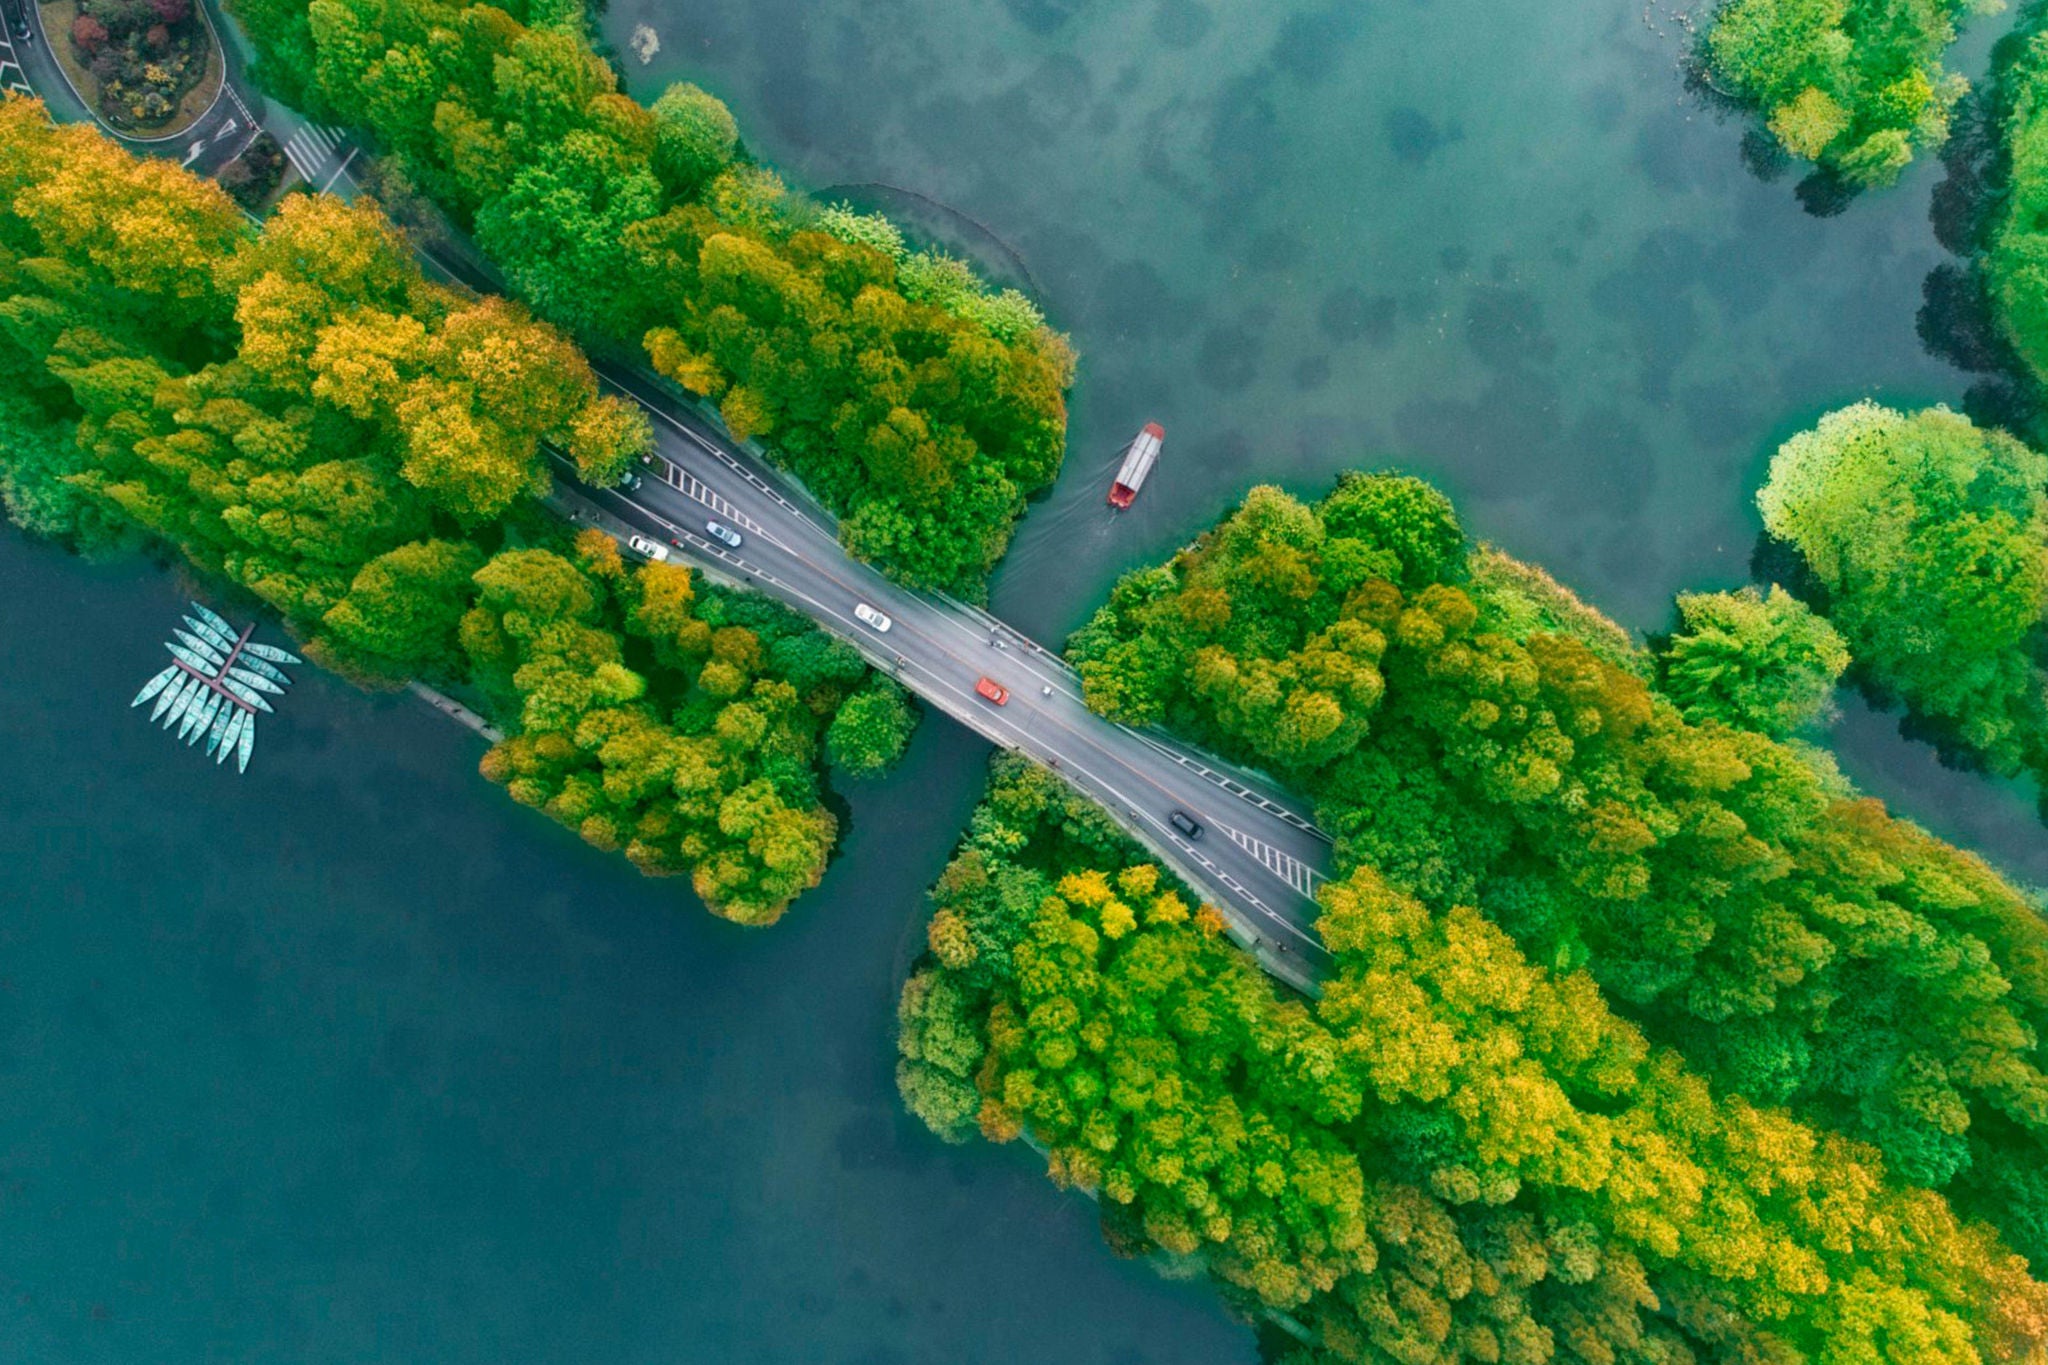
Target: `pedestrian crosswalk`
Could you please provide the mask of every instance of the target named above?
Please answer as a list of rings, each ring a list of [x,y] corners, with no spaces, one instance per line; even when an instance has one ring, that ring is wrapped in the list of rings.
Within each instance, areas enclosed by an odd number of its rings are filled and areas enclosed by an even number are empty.
[[[334,161],[345,141],[345,135],[339,130],[307,123],[284,144],[285,155],[301,176],[321,188],[321,179]]]

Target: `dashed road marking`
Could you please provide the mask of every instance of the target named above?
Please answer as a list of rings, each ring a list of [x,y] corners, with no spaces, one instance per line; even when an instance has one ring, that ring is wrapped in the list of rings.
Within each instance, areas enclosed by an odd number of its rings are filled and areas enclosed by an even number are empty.
[[[1081,778],[1106,809],[1127,811],[1139,830],[1149,831],[1175,850],[1186,868],[1200,868],[1196,879],[1223,888],[1237,905],[1255,913],[1255,919],[1232,916],[1259,951],[1279,954],[1265,959],[1280,976],[1291,981],[1329,956],[1310,929],[1293,921],[1175,832],[1161,816],[1139,810],[1125,793],[1074,757],[1058,769],[1069,782]],[[894,665],[841,612],[772,573],[678,525],[647,504],[628,498],[638,511],[666,527],[688,551],[726,564],[754,583],[771,585],[868,654],[877,668],[902,675],[905,662],[899,657]],[[921,661],[909,665],[927,676],[928,684],[915,690],[943,711],[998,744],[1031,753],[1047,746],[1013,718],[988,713],[962,688]],[[794,516],[820,530],[806,512],[709,441],[625,385],[603,375],[604,383],[633,399],[696,448]],[[665,455],[657,455],[664,483],[700,505],[712,508],[791,556],[802,557]],[[1117,726],[1295,828],[1328,839],[1307,822],[1236,781],[1138,732]],[[1320,873],[1256,840],[1237,840],[1267,873],[1312,904]],[[1139,780],[1157,782],[1132,768]],[[1292,957],[1294,968],[1276,966]]]
[[[1133,730],[1133,734],[1160,753],[1211,781],[1233,795],[1274,815],[1291,825],[1327,843],[1333,842],[1328,835],[1307,820],[1267,798],[1235,779],[1204,764],[1142,732]]]

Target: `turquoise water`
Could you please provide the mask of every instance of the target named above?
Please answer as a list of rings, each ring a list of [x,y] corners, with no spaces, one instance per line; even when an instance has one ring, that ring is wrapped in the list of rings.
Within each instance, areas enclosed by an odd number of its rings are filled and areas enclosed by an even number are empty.
[[[1249,1362],[1253,1344],[1200,1286],[1169,1284],[1104,1252],[1085,1201],[1054,1191],[1021,1149],[943,1148],[900,1112],[891,1082],[894,989],[919,946],[922,895],[979,790],[983,746],[929,722],[899,775],[849,792],[853,828],[823,887],[773,931],[747,934],[708,919],[682,884],[644,882],[479,781],[476,739],[405,697],[366,697],[307,668],[244,779],[208,766],[125,711],[184,595],[172,576],[144,565],[98,569],[0,533],[0,867],[0,1338],[21,1362],[1044,1362]],[[995,590],[999,610],[1048,640],[1078,622],[1117,571],[1176,545],[1259,479],[1312,491],[1343,466],[1398,460],[1454,490],[1472,526],[1640,628],[1661,625],[1673,590],[1740,581],[1757,527],[1747,499],[1774,442],[1827,407],[1872,393],[1896,404],[1959,398],[1964,380],[1924,354],[1912,330],[1922,276],[1941,258],[1926,220],[1935,166],[1824,221],[1740,164],[1740,124],[1709,115],[1682,88],[1677,17],[1639,0],[1386,0],[1338,7],[1089,0],[614,0],[606,28],[619,47],[645,22],[663,45],[639,90],[688,73],[733,102],[758,152],[814,186],[845,185],[1031,281],[1084,353],[1068,475],[1030,520]],[[1840,730],[1847,763],[1874,791],[2047,882],[2048,843],[2018,801],[1890,739],[1890,722],[1852,707]],[[1133,512],[1113,521],[1100,503],[1116,446],[1147,418],[1167,425],[1167,460]],[[1957,61],[1980,68],[1988,30]]]

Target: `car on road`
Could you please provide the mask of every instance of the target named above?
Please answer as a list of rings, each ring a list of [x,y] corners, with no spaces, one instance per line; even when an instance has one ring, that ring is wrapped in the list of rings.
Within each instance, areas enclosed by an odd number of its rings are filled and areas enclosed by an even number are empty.
[[[1007,689],[984,676],[978,679],[975,690],[981,696],[997,705],[1006,705],[1009,695]]]
[[[854,608],[854,614],[861,622],[879,633],[886,633],[891,629],[892,621],[890,617],[865,603],[857,603]]]
[[[1188,839],[1195,840],[1202,836],[1203,826],[1181,810],[1175,809],[1169,815],[1169,822]]]
[[[628,547],[649,560],[666,561],[669,557],[669,548],[640,535],[631,535],[628,540]]]
[[[718,522],[706,522],[706,533],[732,548],[738,548],[744,543],[740,534]]]
[[[616,486],[618,491],[636,491],[642,486],[643,478],[638,472],[628,471],[621,476]]]

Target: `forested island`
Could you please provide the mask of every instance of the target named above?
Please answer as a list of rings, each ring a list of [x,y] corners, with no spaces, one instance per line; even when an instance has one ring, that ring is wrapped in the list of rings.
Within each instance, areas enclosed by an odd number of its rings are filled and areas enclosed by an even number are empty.
[[[0,106],[0,493],[17,522],[94,554],[155,544],[273,608],[317,660],[351,677],[388,686],[412,677],[475,688],[512,736],[483,759],[484,774],[602,848],[620,850],[646,873],[687,873],[712,911],[744,923],[769,923],[821,876],[837,830],[823,803],[823,763],[871,776],[899,755],[915,716],[899,689],[809,622],[754,594],[716,588],[676,563],[624,563],[610,536],[573,528],[537,504],[552,482],[544,449],[562,450],[586,480],[612,482],[648,448],[647,418],[599,387],[573,342],[513,302],[467,296],[424,279],[409,247],[373,205],[294,195],[258,231],[217,186],[159,161],[137,161],[85,127],[53,128],[35,102],[8,97]]]
[[[888,220],[809,202],[746,154],[730,112],[701,89],[677,85],[646,109],[624,95],[581,31],[579,6],[563,12],[422,0],[237,0],[233,7],[261,52],[260,76],[289,102],[319,116],[366,124],[404,177],[466,227],[536,313],[591,346],[642,358],[716,408],[737,439],[757,438],[834,512],[847,550],[909,583],[979,596],[1030,494],[1050,484],[1063,458],[1071,351],[1021,292],[987,290],[962,262],[932,250],[911,251]]]
[[[1095,707],[1129,723],[1160,723],[1309,791],[1339,856],[1319,927],[1338,969],[1314,1002],[1277,989],[1168,875],[1044,773],[1002,759],[960,852],[934,888],[928,960],[904,988],[901,1085],[910,1106],[943,1136],[1027,1137],[1046,1148],[1053,1180],[1097,1193],[1112,1246],[1204,1269],[1232,1300],[1308,1329],[1276,1358],[1357,1361],[2001,1360],[2039,1350],[2048,1293],[2026,1270],[2048,1252],[2041,1033],[2048,1020],[2048,934],[2038,901],[1855,792],[1823,751],[1800,739],[1847,660],[1837,635],[1784,593],[1688,597],[1679,630],[1653,654],[1534,570],[1467,541],[1447,501],[1413,478],[1356,474],[1313,505],[1264,488],[1169,564],[1130,573],[1069,647]]]

